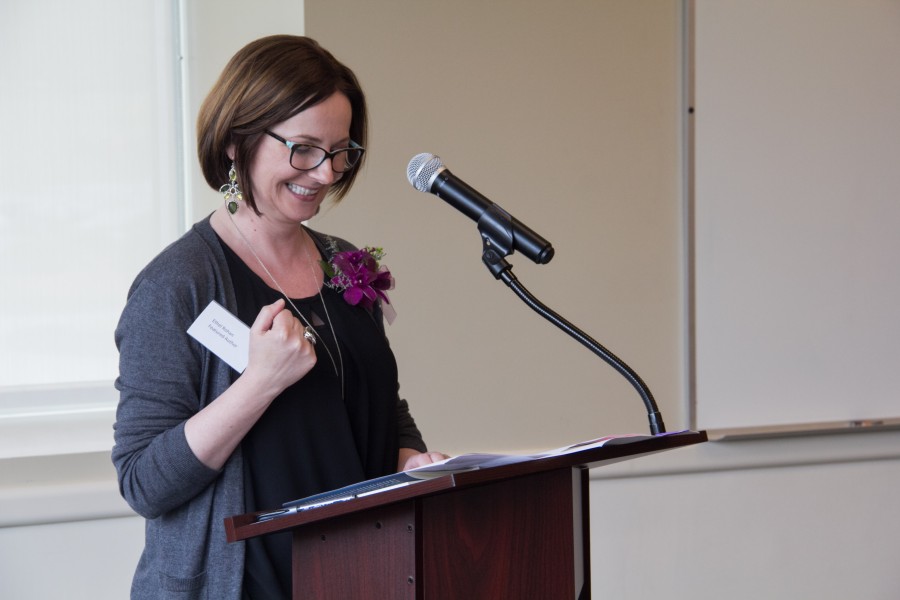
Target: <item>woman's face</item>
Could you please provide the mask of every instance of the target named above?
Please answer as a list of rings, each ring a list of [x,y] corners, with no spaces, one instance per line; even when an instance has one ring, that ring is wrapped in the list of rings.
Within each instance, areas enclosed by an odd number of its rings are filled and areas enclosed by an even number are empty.
[[[251,164],[250,172],[253,183],[253,195],[258,208],[265,218],[288,224],[295,225],[316,215],[331,185],[340,179],[342,174],[333,172],[330,160],[326,160],[316,168],[308,171],[298,171],[290,165],[291,150],[283,143],[268,135],[263,135]],[[289,141],[313,145],[329,150],[348,147],[350,143],[349,132],[352,115],[350,103],[344,94],[337,92],[325,100],[270,128],[272,132]]]

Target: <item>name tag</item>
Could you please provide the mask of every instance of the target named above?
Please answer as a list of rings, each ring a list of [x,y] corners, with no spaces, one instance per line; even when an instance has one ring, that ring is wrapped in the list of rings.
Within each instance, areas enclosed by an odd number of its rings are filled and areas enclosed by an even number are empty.
[[[241,374],[246,367],[249,357],[249,348],[250,328],[239,319],[215,301],[212,301],[188,329],[187,333],[218,357]]]

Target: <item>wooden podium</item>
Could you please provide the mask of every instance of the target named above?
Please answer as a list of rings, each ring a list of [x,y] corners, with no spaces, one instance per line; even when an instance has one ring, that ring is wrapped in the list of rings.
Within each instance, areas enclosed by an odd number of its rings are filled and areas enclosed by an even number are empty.
[[[653,437],[619,438],[603,446],[507,465],[450,474],[401,487],[300,512],[272,520],[257,522],[257,513],[230,517],[224,522],[229,543],[277,532],[292,531],[293,599],[415,599],[425,600],[524,599],[562,599],[585,600],[590,598],[589,469],[651,453],[706,442],[706,432],[684,432]]]

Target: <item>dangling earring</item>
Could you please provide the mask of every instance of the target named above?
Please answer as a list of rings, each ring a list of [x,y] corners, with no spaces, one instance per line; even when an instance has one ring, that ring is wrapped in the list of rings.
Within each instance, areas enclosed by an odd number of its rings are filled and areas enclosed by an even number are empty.
[[[229,182],[220,187],[219,191],[224,194],[224,199],[228,210],[231,214],[235,214],[239,207],[238,202],[243,200],[242,194],[237,181],[237,175],[234,162],[233,161],[228,173]]]

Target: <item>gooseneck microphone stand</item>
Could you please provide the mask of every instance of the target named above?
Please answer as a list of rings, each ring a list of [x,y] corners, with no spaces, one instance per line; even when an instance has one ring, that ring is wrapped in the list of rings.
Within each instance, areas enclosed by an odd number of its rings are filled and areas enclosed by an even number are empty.
[[[512,252],[513,230],[502,225],[507,222],[508,216],[501,210],[494,211],[488,210],[477,223],[483,242],[482,260],[494,277],[503,281],[531,308],[596,354],[627,379],[639,393],[646,407],[651,434],[656,435],[665,432],[665,426],[650,389],[636,372],[606,348],[537,299],[521,284],[512,272],[512,267],[505,258]]]

